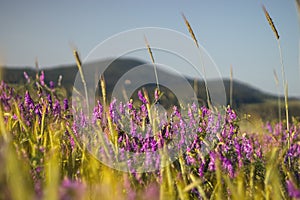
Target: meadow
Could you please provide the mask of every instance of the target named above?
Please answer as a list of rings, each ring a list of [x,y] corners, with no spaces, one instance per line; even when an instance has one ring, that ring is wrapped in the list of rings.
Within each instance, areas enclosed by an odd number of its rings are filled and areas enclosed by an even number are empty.
[[[53,82],[45,82],[46,73],[39,71],[34,78],[24,73],[25,85],[12,86],[1,80],[0,88],[0,199],[300,199],[300,122],[294,117],[289,118],[287,93],[285,97],[285,117],[278,119],[276,115],[272,121],[260,121],[251,127],[241,128],[242,118],[229,106],[215,108],[210,106],[209,98],[206,106],[188,105],[181,107],[173,106],[165,118],[158,117],[158,109],[152,107],[157,104],[164,94],[157,88],[153,93],[141,88],[137,93],[138,98],[125,102],[118,103],[113,99],[109,102],[106,97],[105,76],[100,81],[102,95],[93,108],[89,108],[91,115],[87,115],[84,111],[89,105],[84,97],[70,100],[66,95],[66,90]],[[277,31],[265,7],[264,11],[278,42],[279,38]],[[197,41],[187,19],[183,16],[190,33],[197,45]],[[80,70],[81,62],[76,51],[73,52]],[[287,88],[284,72],[284,66],[282,66],[284,84]],[[147,47],[151,53],[149,43]]]

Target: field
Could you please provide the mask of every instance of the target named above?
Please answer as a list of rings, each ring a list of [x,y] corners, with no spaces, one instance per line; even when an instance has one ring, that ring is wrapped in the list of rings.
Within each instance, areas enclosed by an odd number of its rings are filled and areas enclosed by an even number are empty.
[[[2,170],[0,175],[1,199],[22,199],[26,197],[30,199],[39,198],[48,199],[96,199],[100,196],[106,199],[189,199],[222,199],[226,198],[277,199],[299,197],[299,190],[298,186],[300,181],[299,170],[300,136],[299,123],[295,118],[290,124],[289,131],[286,130],[285,123],[256,123],[257,132],[245,132],[239,128],[240,119],[229,106],[220,110],[210,110],[205,107],[198,107],[191,105],[187,108],[189,118],[184,118],[175,107],[168,121],[157,121],[147,122],[155,112],[148,110],[151,102],[146,91],[139,91],[138,107],[134,107],[132,101],[117,106],[115,100],[105,107],[105,101],[99,101],[97,105],[93,110],[93,118],[89,119],[83,114],[80,106],[71,106],[65,95],[63,88],[44,83],[44,75],[40,74],[36,80],[30,80],[22,87],[13,88],[1,81],[1,165]],[[141,169],[134,167],[140,164],[141,160],[134,160],[119,171],[120,167],[119,163],[126,160],[122,155],[121,151],[134,153],[161,152],[151,158],[143,157]],[[157,135],[146,140],[136,131],[143,126],[156,131]],[[171,146],[178,148],[178,157],[170,158],[163,152],[169,150],[170,142],[175,141],[179,142]],[[98,160],[104,161],[111,155],[116,156],[119,160],[112,169]],[[129,114],[129,122],[134,124],[130,128],[131,135],[123,131],[121,126],[125,127],[121,119]],[[93,135],[88,138],[85,132],[93,128]],[[147,168],[149,172],[140,173]],[[159,166],[153,166],[149,163],[154,163]]]
[[[209,98],[205,99],[206,105],[191,104],[170,107],[166,113],[160,113],[159,104],[164,98],[165,93],[156,88],[149,90],[143,88],[138,90],[135,97],[127,102],[119,102],[115,99],[108,99],[106,85],[108,77],[102,76],[99,85],[101,93],[99,99],[94,99],[95,106],[88,101],[85,95],[80,93],[76,98],[70,99],[67,89],[53,81],[45,81],[48,74],[38,70],[36,76],[29,76],[24,72],[24,84],[9,84],[2,80],[0,85],[0,199],[153,199],[300,199],[300,122],[298,117],[288,112],[288,106],[299,108],[299,102],[295,100],[288,102],[288,95],[278,101],[283,103],[279,108],[282,115],[278,116],[278,102],[276,98],[263,102],[242,107],[237,111],[230,106],[214,107],[210,106]],[[278,32],[264,7],[265,14],[278,41]],[[193,31],[187,19],[183,16],[192,37],[197,44]],[[74,53],[79,70],[82,66],[76,49]],[[246,114],[251,111],[258,114],[249,118]],[[268,105],[270,109],[261,110]],[[147,43],[149,52],[152,51]],[[284,87],[288,84],[283,82]]]

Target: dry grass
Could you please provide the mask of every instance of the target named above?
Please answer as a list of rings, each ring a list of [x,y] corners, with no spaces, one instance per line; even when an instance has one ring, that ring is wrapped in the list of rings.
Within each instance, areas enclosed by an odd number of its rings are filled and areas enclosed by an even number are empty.
[[[271,17],[270,16],[266,8],[264,7],[266,6],[262,6],[263,10],[267,20],[269,23],[269,24],[271,27],[274,33],[277,40],[279,40],[279,36],[280,37],[276,28]]]
[[[199,44],[192,28],[189,22],[183,13],[182,12],[182,16],[186,25],[191,36],[195,44],[199,50],[200,54],[201,64],[202,64],[202,68],[204,76],[205,88],[206,89],[207,103],[210,108],[212,108],[212,105],[210,99],[207,83],[206,76],[205,67],[203,62],[202,55],[200,49]]]
[[[286,125],[288,132],[289,130],[289,116],[288,99],[288,86],[287,79],[285,74],[285,70],[283,60],[282,52],[280,43],[279,36],[278,32],[272,20],[272,19],[269,14],[265,7],[266,6],[262,6],[262,8],[266,17],[267,21],[268,21],[271,28],[275,35],[276,39],[278,43],[278,48],[280,56],[280,60],[281,66],[282,77],[284,92],[285,102],[286,120]]]
[[[81,77],[82,83],[84,87],[85,92],[86,104],[88,112],[89,112],[89,100],[88,95],[87,86],[83,72],[82,67],[82,63],[78,52],[75,48],[73,51],[73,55],[74,55],[77,66]]]
[[[156,83],[158,91],[160,91],[159,85],[158,74],[157,76],[157,71],[154,58],[152,51],[152,50],[148,41],[145,35],[144,38],[148,52],[150,56],[154,69],[155,76],[156,80]]]

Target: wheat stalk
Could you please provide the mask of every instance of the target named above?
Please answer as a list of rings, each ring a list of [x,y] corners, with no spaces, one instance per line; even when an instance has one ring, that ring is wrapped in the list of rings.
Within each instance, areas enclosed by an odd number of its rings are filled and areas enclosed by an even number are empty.
[[[204,80],[206,92],[208,106],[211,107],[212,107],[211,105],[210,98],[207,85],[206,74],[204,65],[201,52],[199,46],[197,39],[191,26],[189,22],[183,13],[182,12],[182,16],[186,25],[191,36],[195,44],[199,50],[200,54],[201,63],[204,76]]]

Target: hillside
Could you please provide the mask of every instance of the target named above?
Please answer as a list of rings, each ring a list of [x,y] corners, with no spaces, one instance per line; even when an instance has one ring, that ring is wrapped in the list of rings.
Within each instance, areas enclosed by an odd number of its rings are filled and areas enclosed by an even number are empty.
[[[233,80],[233,107],[238,110],[244,113],[248,113],[259,112],[264,114],[264,118],[268,118],[268,113],[272,112],[276,114],[277,109],[278,111],[277,96],[273,95],[253,87],[247,84],[237,80]],[[112,62],[104,73],[106,80],[108,94],[110,93],[117,82],[126,72],[144,63],[138,60],[130,59],[118,59]],[[53,81],[57,84],[60,74],[62,77],[62,86],[66,88],[70,97],[73,88],[74,82],[78,69],[74,64],[69,66],[62,66],[44,69],[45,75],[45,82]],[[34,78],[37,72],[34,68],[10,67],[3,67],[2,70],[3,80],[8,83],[15,84],[20,84],[25,83],[24,72],[25,70],[31,78]],[[94,81],[100,79],[94,75],[99,72],[94,70],[102,70],[102,66],[105,66],[111,61],[107,60],[105,61],[97,62],[84,66],[89,68],[85,75],[87,77],[92,77],[87,80],[88,84],[94,84]],[[159,79],[162,80],[167,79],[172,84],[177,86],[175,87],[180,87],[180,83],[177,81],[179,77],[164,71],[159,71]],[[197,80],[198,87],[198,91],[197,95],[199,100],[202,102],[206,102],[205,86],[203,81]],[[291,115],[300,116],[300,108],[298,99],[289,99],[293,102],[291,105]],[[227,101],[229,104],[230,83],[229,79],[224,79],[223,81],[225,88]],[[165,101],[175,103],[176,99],[170,97],[174,97],[168,89],[166,93],[170,98],[165,100]],[[148,76],[147,72],[139,72],[139,78],[143,79]],[[155,85],[153,84],[146,85],[150,91],[154,89]],[[188,79],[189,84],[194,87],[194,80]],[[216,80],[208,80],[209,84],[211,85],[215,84]]]

